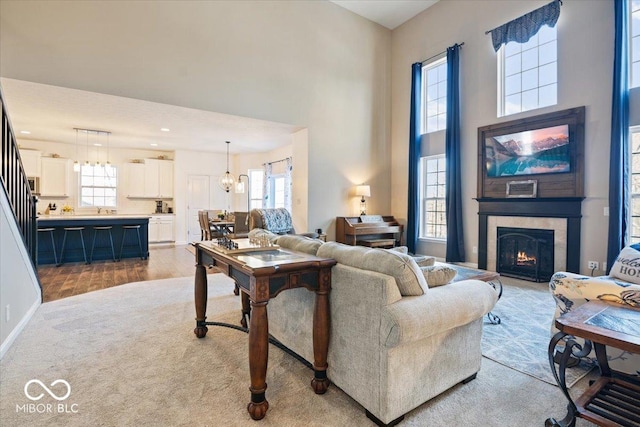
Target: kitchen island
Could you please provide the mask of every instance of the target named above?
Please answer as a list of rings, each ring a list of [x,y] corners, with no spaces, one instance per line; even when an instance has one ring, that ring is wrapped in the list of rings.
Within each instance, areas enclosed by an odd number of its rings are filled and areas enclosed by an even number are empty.
[[[146,259],[149,253],[148,248],[148,227],[150,215],[99,214],[101,215],[44,215],[37,218],[38,228],[54,228],[53,234],[56,246],[55,250],[59,261],[61,255],[64,233],[64,227],[84,227],[83,236],[87,257],[89,259],[95,233],[94,227],[111,226],[115,256],[118,260],[123,237],[123,226],[140,225],[140,240],[142,248],[142,257]],[[79,232],[68,232],[63,262],[85,262]],[[37,245],[38,265],[56,263],[51,241],[50,233],[39,232]],[[112,260],[112,255],[108,232],[98,232],[96,239],[93,260]],[[140,257],[136,229],[127,230],[125,246],[122,251],[122,258],[133,258]]]

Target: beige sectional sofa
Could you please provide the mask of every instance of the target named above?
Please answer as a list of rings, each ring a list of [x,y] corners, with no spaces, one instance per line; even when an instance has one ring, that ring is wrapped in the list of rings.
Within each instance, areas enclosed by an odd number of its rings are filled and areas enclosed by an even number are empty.
[[[497,292],[485,282],[470,280],[429,288],[420,268],[411,256],[380,249],[347,246],[336,242],[323,243],[317,240],[289,236],[276,240],[281,247],[312,253],[339,261],[332,269],[331,314],[331,332],[328,359],[328,376],[332,382],[365,408],[369,417],[380,425],[392,425],[400,421],[406,413],[455,385],[474,378],[481,365],[481,341],[483,318],[494,306],[498,298]],[[308,361],[313,362],[312,325],[315,295],[305,289],[293,289],[280,294],[269,302],[269,328],[271,335]]]

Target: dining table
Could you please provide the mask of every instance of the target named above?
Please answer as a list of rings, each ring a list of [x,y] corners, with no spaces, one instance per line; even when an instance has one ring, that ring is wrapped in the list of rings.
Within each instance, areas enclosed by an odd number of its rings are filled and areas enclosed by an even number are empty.
[[[211,219],[209,222],[213,236],[217,234],[223,235],[235,232],[234,231],[234,221],[221,220],[215,219]]]

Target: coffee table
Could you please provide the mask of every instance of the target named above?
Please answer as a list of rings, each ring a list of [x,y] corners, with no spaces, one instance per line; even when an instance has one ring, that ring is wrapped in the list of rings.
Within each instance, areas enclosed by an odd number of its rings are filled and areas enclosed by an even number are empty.
[[[551,340],[548,351],[550,367],[558,384],[569,402],[567,408],[568,412],[564,419],[558,421],[553,418],[546,419],[545,426],[549,427],[562,426],[574,426],[577,417],[586,419],[600,426],[640,426],[640,380],[635,377],[611,370],[606,355],[606,345],[634,353],[640,353],[640,308],[596,300],[584,304],[556,319],[555,323],[559,331]],[[565,371],[571,356],[579,358],[588,355],[593,344],[601,375],[574,403],[568,392],[565,379]],[[558,343],[566,337],[566,343],[557,371],[554,360],[554,351]],[[574,337],[585,338],[585,344],[581,345],[575,341]]]
[[[451,268],[456,271],[456,276],[451,280],[454,282],[465,280],[480,280],[486,282],[499,292],[498,299],[500,299],[503,291],[503,287],[501,282],[499,273],[459,265],[440,262],[435,262],[435,265],[443,266]],[[501,323],[501,318],[490,311],[487,315],[489,322],[495,325]]]
[[[265,392],[267,387],[266,378],[268,355],[269,332],[267,310],[268,301],[282,291],[295,288],[303,287],[316,294],[313,321],[314,377],[310,383],[316,395],[325,393],[330,383],[326,374],[330,324],[329,295],[331,287],[331,268],[336,264],[335,260],[322,258],[298,252],[289,251],[273,247],[257,247],[247,239],[235,239],[239,247],[232,249],[218,245],[215,241],[194,243],[196,253],[195,296],[196,326],[193,333],[199,338],[205,338],[209,325],[217,325],[217,322],[206,322],[207,300],[207,283],[206,266],[214,265],[223,273],[233,279],[241,291],[243,317],[242,324],[246,327],[246,317],[251,312],[249,325],[249,367],[251,382],[251,399],[247,409],[252,419],[257,420],[264,418],[269,407]]]

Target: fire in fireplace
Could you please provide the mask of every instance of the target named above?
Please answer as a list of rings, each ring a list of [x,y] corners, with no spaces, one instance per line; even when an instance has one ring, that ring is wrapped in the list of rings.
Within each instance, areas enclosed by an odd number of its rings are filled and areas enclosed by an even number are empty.
[[[503,227],[497,227],[497,272],[503,275],[539,282],[549,280],[554,272],[554,230],[549,230]]]

